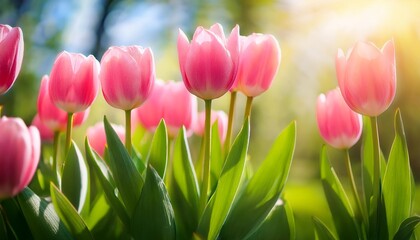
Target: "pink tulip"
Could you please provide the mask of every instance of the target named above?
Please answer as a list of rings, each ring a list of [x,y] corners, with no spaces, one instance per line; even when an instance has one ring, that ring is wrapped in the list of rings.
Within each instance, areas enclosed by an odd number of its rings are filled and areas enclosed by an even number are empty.
[[[253,97],[257,96],[266,91],[270,86],[279,68],[281,57],[281,51],[278,42],[273,35],[265,34],[257,34],[255,33],[246,37],[241,37],[241,44],[238,71],[233,88],[243,92],[246,96]]]
[[[88,128],[87,131],[87,138],[91,147],[101,156],[104,156],[104,154],[106,143],[106,135],[103,123],[99,122],[93,126]],[[125,135],[125,129],[123,126],[119,125],[111,124],[111,125],[119,137],[122,142],[124,143]]]
[[[52,142],[54,138],[54,132],[47,126],[42,122],[39,116],[39,114],[36,114],[32,121],[31,125],[37,128],[40,134],[41,140],[45,142]]]
[[[226,138],[227,130],[228,118],[227,114],[223,111],[213,111],[212,109],[211,118],[211,125],[213,125],[217,119],[218,123],[218,129],[221,142],[224,143],[224,142]],[[204,132],[205,122],[205,111],[198,113],[198,115],[194,130],[195,134],[200,135],[198,136],[203,136]]]
[[[55,131],[65,131],[67,124],[67,113],[63,110],[55,106],[50,97],[49,88],[50,78],[46,75],[44,75],[41,81],[41,84],[39,92],[37,105],[39,117],[43,124],[47,126],[50,130]],[[78,126],[85,122],[88,116],[89,112],[89,107],[87,109],[81,112],[75,113],[74,116],[73,126]]]
[[[357,42],[355,46],[349,50],[346,57],[341,49],[338,50],[336,61],[336,69],[339,86],[343,96],[348,105],[355,111],[361,114],[369,116],[377,116],[384,112],[389,107],[393,100],[396,92],[396,71],[394,41],[390,40],[380,49],[371,43],[367,42]]]
[[[86,110],[92,103],[96,97],[99,87],[99,80],[98,76],[100,67],[98,62],[91,54],[87,57],[81,54],[71,53],[65,51],[60,53],[55,61],[50,74],[49,92],[52,102],[61,109],[69,113],[74,113]]]
[[[170,136],[174,137],[182,126],[185,126],[188,134],[191,133],[197,112],[197,101],[195,97],[189,93],[182,82],[176,82],[170,81],[166,83],[160,80],[157,80],[150,96],[146,102],[141,106],[134,110],[135,121],[139,122],[145,128],[150,131],[154,131],[162,119],[164,119]]]
[[[40,136],[37,128],[32,126],[28,128],[21,118],[14,118],[2,117],[0,120],[0,147],[1,151],[0,160],[0,199],[12,197],[16,195],[26,187],[30,182],[34,174],[38,164],[40,156],[40,149],[41,147]]]
[[[203,99],[208,100],[220,97],[226,93],[231,87],[237,74],[239,49],[239,26],[235,26],[227,40],[224,35],[222,26],[219,24],[215,24],[208,30],[198,26],[195,32],[192,41],[190,42],[182,30],[179,30],[178,41],[177,45],[179,62],[181,72],[185,86],[191,93]]]
[[[360,138],[363,124],[361,115],[351,110],[344,100],[339,89],[337,88],[330,91],[325,95],[323,94],[319,95],[317,102],[317,120],[320,133],[324,140],[330,145],[338,149],[343,149],[352,147]]]
[[[17,77],[20,71],[23,59],[24,50],[24,46],[23,35],[22,30],[18,27],[13,28],[8,25],[4,25],[0,24],[0,95],[4,94],[11,88]]]
[[[111,47],[106,51],[101,60],[101,67],[100,78],[102,86],[102,91],[107,103],[116,108],[126,110],[130,110],[139,106],[146,100],[153,86],[155,79],[155,68],[153,54],[150,48],[143,49],[142,47],[136,46],[130,46],[126,47]]]

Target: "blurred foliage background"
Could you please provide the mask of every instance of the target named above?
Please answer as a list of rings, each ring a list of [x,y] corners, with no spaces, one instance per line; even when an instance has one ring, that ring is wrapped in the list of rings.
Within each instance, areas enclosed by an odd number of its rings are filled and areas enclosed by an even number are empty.
[[[379,117],[379,127],[382,150],[387,157],[394,136],[393,127],[394,113],[397,108],[401,108],[410,154],[411,164],[416,180],[420,181],[420,81],[420,2],[405,0],[398,1],[336,0],[176,0],[69,0],[65,1],[45,0],[0,0],[0,23],[21,27],[24,34],[25,50],[22,70],[13,88],[5,95],[0,98],[0,104],[5,105],[3,115],[22,117],[29,124],[36,112],[37,93],[42,75],[49,73],[56,55],[63,50],[93,55],[99,60],[110,45],[139,45],[152,48],[155,55],[157,78],[180,80],[176,47],[176,38],[180,27],[190,38],[198,25],[208,27],[216,22],[221,22],[227,35],[235,24],[240,24],[241,36],[256,32],[273,34],[279,41],[282,51],[282,62],[277,76],[270,90],[255,99],[252,116],[252,131],[250,153],[252,162],[255,166],[263,159],[277,135],[289,122],[296,120],[298,128],[297,146],[290,176],[285,192],[285,198],[291,202],[298,226],[297,239],[313,239],[311,216],[315,215],[326,221],[330,218],[319,180],[319,151],[323,143],[318,133],[315,116],[316,99],[319,94],[336,87],[335,57],[338,47],[346,51],[358,40],[368,40],[380,47],[389,39],[395,40],[397,68],[397,95],[389,110]],[[87,123],[76,129],[76,138],[82,139],[87,127],[102,119],[105,113],[112,121],[122,123],[123,112],[108,107],[100,93],[93,107]],[[332,163],[341,176],[345,177],[342,152],[330,149]],[[246,98],[240,95],[236,115],[236,131],[240,126]],[[360,143],[350,150],[356,171],[360,162]],[[215,101],[215,108],[228,111],[229,95]],[[201,101],[199,107],[204,108]]]

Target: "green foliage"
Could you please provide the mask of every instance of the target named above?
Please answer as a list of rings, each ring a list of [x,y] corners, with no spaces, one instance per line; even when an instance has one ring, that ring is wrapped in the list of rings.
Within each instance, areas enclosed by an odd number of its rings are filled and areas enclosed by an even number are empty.
[[[154,134],[147,159],[148,164],[152,165],[153,167],[158,173],[162,179],[164,178],[167,165],[168,161],[168,135],[164,120],[161,121]]]
[[[336,238],[333,234],[323,222],[319,219],[315,217],[314,216],[313,221],[315,229],[316,239],[323,240],[335,240]]]
[[[138,199],[139,199],[142,187],[144,182],[140,174],[137,170],[129,154],[122,143],[118,136],[113,129],[108,121],[105,116],[104,123],[107,140],[107,143],[109,147],[109,166],[122,200],[126,208],[129,215],[133,212],[137,204]]]
[[[18,201],[32,234],[35,239],[73,239],[71,233],[66,229],[65,224],[61,221],[59,217],[55,211],[53,205],[44,200],[39,197],[33,192],[29,188],[25,188],[17,197]]]
[[[63,170],[61,184],[61,190],[66,197],[76,209],[80,213],[84,208],[89,210],[89,190],[88,171],[87,166],[81,152],[75,143],[76,142],[72,142],[70,149],[67,156]]]
[[[294,121],[280,134],[274,143],[269,153],[257,171],[250,180],[245,189],[240,195],[238,200],[233,207],[229,217],[223,227],[221,236],[226,239],[240,239],[244,238],[255,230],[264,220],[275,205],[279,198],[289,173],[295,146],[296,134],[296,125]]]
[[[75,208],[66,196],[51,182],[51,196],[52,202],[56,211],[58,215],[65,225],[70,231],[75,238],[83,240],[94,239],[90,232],[86,224]]]
[[[220,176],[217,187],[211,201],[207,205],[203,215],[200,220],[198,231],[199,235],[206,237],[208,239],[215,239],[218,235],[228,215],[238,190],[240,181],[244,171],[245,162],[249,141],[249,119],[244,124],[242,129],[235,140],[227,157]]]
[[[173,172],[172,174],[173,180],[170,185],[169,192],[174,209],[177,226],[177,235],[179,239],[188,239],[192,238],[192,234],[198,226],[199,215],[198,211],[199,201],[199,190],[197,178],[194,169],[190,154],[190,152],[184,128],[181,128],[176,139],[174,148],[173,159]]]

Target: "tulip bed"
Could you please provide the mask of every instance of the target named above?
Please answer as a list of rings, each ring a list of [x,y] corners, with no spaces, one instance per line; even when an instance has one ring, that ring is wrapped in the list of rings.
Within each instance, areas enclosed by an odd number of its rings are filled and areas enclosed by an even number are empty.
[[[236,25],[227,37],[219,23],[207,29],[198,26],[191,40],[180,29],[177,44],[182,82],[157,80],[152,49],[138,46],[111,46],[99,61],[94,57],[64,51],[57,55],[50,74],[42,77],[37,104],[38,112],[29,128],[19,117],[0,117],[0,239],[295,239],[297,230],[291,205],[282,195],[290,170],[296,142],[296,121],[291,121],[271,144],[269,152],[257,169],[252,168],[248,151],[251,132],[250,122],[253,99],[268,90],[280,66],[281,50],[274,36],[267,34],[240,35]],[[346,55],[340,49],[335,60],[339,87],[319,96],[317,104],[317,120],[320,134],[327,144],[322,147],[320,157],[320,178],[333,220],[333,225],[325,224],[323,219],[313,216],[313,230],[318,239],[411,239],[420,218],[412,212],[415,185],[411,171],[403,124],[399,110],[395,115],[395,138],[388,157],[381,151],[377,119],[392,103],[396,90],[396,72],[394,42],[389,40],[381,50],[370,42],[358,42]],[[0,24],[0,95],[11,88],[19,73],[23,57],[23,34],[20,28]],[[125,125],[112,124],[105,115],[103,121],[88,128],[84,143],[73,142],[72,129],[84,123],[100,88],[108,105],[124,111]],[[344,150],[349,184],[345,187],[331,165],[327,153],[329,146]],[[361,178],[354,177],[349,151],[362,138]],[[247,100],[242,121],[233,123],[237,93],[246,95]],[[212,101],[226,94],[230,95],[229,113],[212,110]],[[200,136],[201,145],[192,145],[189,137],[193,134]],[[204,112],[197,113],[197,98],[204,102]],[[234,123],[241,126],[239,133],[233,131]]]

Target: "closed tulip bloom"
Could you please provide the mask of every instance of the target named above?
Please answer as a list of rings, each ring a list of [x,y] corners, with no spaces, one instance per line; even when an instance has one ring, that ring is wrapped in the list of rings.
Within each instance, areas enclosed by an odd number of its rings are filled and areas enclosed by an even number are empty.
[[[54,138],[54,132],[47,126],[42,122],[39,116],[39,114],[36,114],[33,119],[31,125],[37,128],[40,134],[41,140],[44,142],[52,142]]]
[[[42,123],[47,126],[50,130],[55,131],[63,131],[66,129],[67,121],[67,113],[63,110],[57,107],[51,100],[48,86],[50,81],[49,77],[45,74],[42,79],[38,97],[37,107],[39,116]],[[88,116],[90,107],[81,112],[76,113],[74,116],[73,126],[78,126],[85,122]]]
[[[155,82],[152,90],[147,100],[139,107],[133,110],[133,120],[134,124],[140,124],[146,129],[151,132],[153,132],[159,124],[163,116],[163,100],[165,93],[164,94],[165,88],[165,83],[159,79],[155,81]]]
[[[338,149],[344,149],[352,147],[360,138],[363,124],[361,115],[355,112],[347,105],[342,96],[340,90],[337,88],[327,93],[326,95],[322,94],[318,97],[317,104],[317,109],[316,113],[318,126],[322,138],[330,145]]]
[[[346,57],[340,48],[336,58],[336,69],[339,86],[343,96],[348,105],[355,111],[361,114],[369,116],[377,116],[384,112],[389,107],[393,100],[396,92],[396,71],[394,41],[387,41],[381,50],[371,43],[367,42],[358,42],[348,53]]]
[[[16,195],[26,187],[30,182],[34,174],[38,164],[40,156],[40,150],[41,146],[39,133],[36,127],[32,126],[28,128],[21,118],[14,118],[2,117],[0,120],[0,147],[1,151],[0,160],[0,199],[12,197]]]
[[[69,113],[74,113],[86,110],[93,102],[97,95],[99,87],[99,78],[98,76],[100,67],[98,62],[91,54],[87,57],[81,54],[71,53],[64,51],[58,55],[53,65],[50,76],[49,92],[52,102],[61,109]]]
[[[164,119],[170,136],[174,137],[182,126],[186,127],[187,134],[191,134],[197,113],[197,99],[187,90],[182,82],[169,81],[166,83],[160,80],[157,80],[150,96],[146,102],[141,106],[133,111],[138,122],[149,131],[154,131],[162,119]]]
[[[236,78],[233,88],[240,91],[249,97],[255,97],[266,91],[270,86],[279,68],[281,57],[281,51],[278,42],[273,35],[265,34],[258,34],[254,33],[246,37],[241,37],[241,42],[238,72]]]
[[[20,71],[23,59],[24,49],[24,44],[22,30],[18,27],[13,28],[8,25],[4,25],[0,24],[0,95],[4,94],[11,88],[17,77]]]
[[[107,143],[106,140],[106,135],[104,126],[102,122],[99,122],[92,126],[87,129],[87,138],[91,147],[101,156],[103,157],[104,155],[105,148]],[[124,143],[125,135],[125,129],[123,126],[119,125],[111,124],[112,127],[115,131],[122,142]]]
[[[198,27],[195,32],[193,38],[190,42],[182,30],[179,30],[177,48],[180,68],[184,83],[186,87],[191,93],[204,100],[210,100],[220,97],[226,93],[231,87],[237,74],[239,50],[239,26],[234,27],[229,38],[225,38],[221,24],[215,24],[208,30],[202,27]]]
[[[224,143],[224,142],[226,138],[227,130],[228,118],[227,114],[223,111],[216,111],[212,110],[211,119],[211,125],[213,125],[217,119],[218,123],[218,130],[221,142]],[[204,132],[205,118],[205,112],[203,111],[199,113],[198,114],[198,115],[196,123],[194,129],[195,134],[200,135],[198,136],[203,136]]]
[[[181,127],[184,126],[188,135],[192,134],[193,128],[197,113],[197,101],[196,97],[187,90],[182,82],[169,81],[166,85],[166,88],[163,103],[163,119],[164,119],[168,129],[169,136],[175,137]]]
[[[124,110],[131,110],[141,105],[148,97],[155,81],[155,68],[153,54],[150,48],[143,48],[139,46],[129,46],[127,47],[111,47],[106,51],[101,60],[101,67],[100,78],[102,87],[102,91],[105,99],[110,105],[116,108]]]

